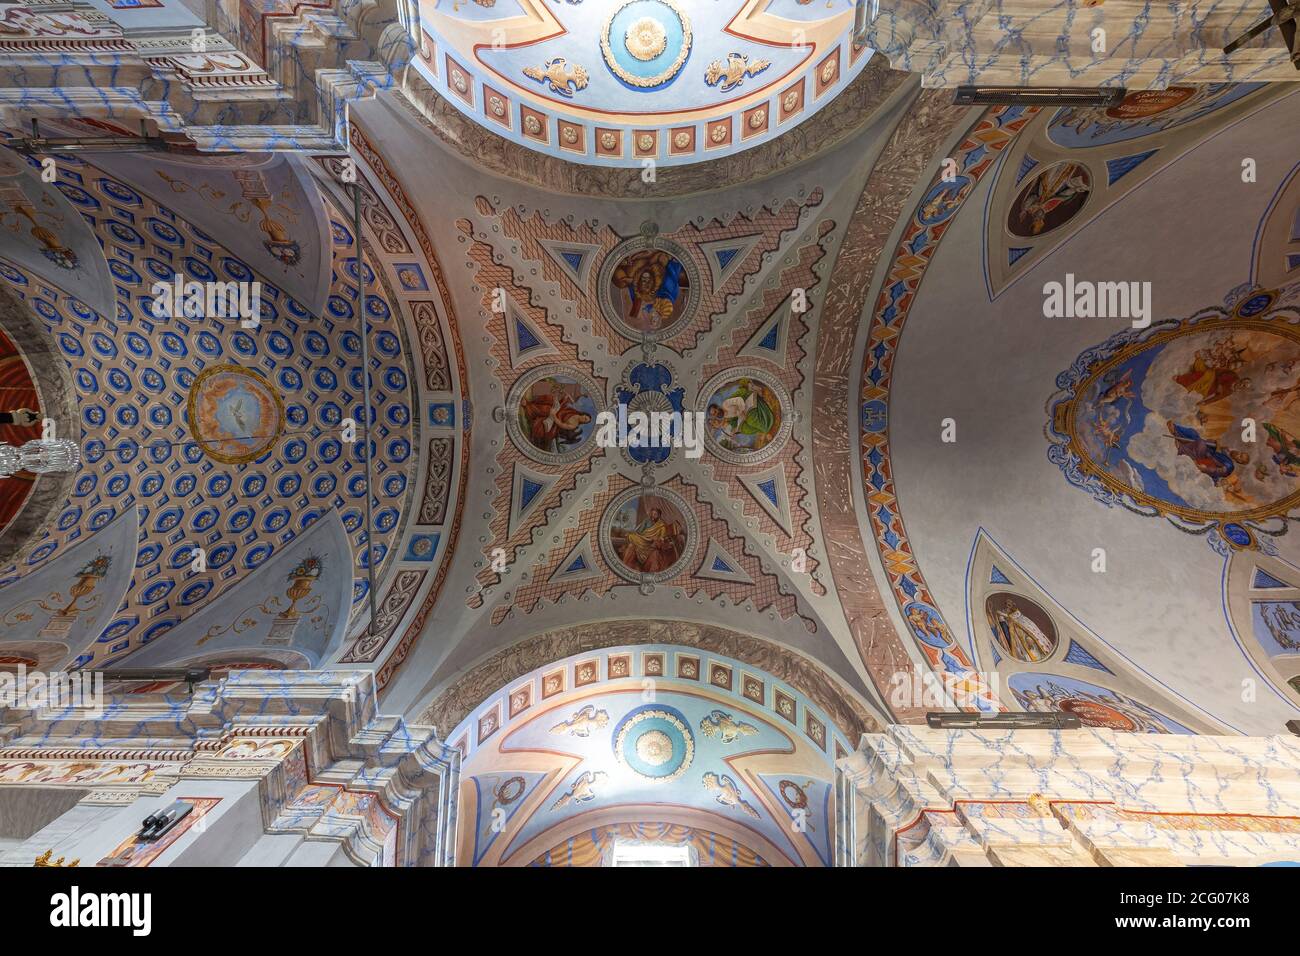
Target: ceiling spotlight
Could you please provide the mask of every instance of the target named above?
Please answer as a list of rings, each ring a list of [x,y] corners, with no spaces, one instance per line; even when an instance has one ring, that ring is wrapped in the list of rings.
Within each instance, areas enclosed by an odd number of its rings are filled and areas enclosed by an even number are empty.
[[[967,106],[1008,105],[1039,106],[1108,107],[1118,104],[1128,91],[1124,88],[1010,87],[987,86],[957,86],[953,104]]]
[[[929,712],[926,716],[927,725],[933,729],[996,730],[1012,729],[1023,730],[1071,730],[1080,729],[1082,725],[1077,715],[1056,712],[1050,713],[1005,713],[991,714],[956,712]]]
[[[1297,43],[1297,20],[1300,16],[1300,0],[1268,0],[1272,13],[1261,20],[1240,36],[1223,48],[1223,53],[1228,56],[1274,26],[1279,27],[1293,64],[1300,70],[1300,47]]]

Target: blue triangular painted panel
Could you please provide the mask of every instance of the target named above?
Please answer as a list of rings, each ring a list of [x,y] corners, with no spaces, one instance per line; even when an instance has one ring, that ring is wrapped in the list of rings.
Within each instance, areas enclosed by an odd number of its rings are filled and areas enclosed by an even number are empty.
[[[1109,160],[1106,163],[1108,174],[1108,182],[1112,185],[1158,151],[1153,149],[1145,152],[1115,159]]]
[[[542,344],[536,337],[528,325],[521,321],[516,320],[516,337],[518,344],[518,351],[522,353],[534,348],[538,347]]]
[[[1256,568],[1252,583],[1252,587],[1258,589],[1267,589],[1286,588],[1291,586],[1277,579],[1261,569]]]
[[[520,501],[519,508],[521,512],[528,507],[531,502],[542,489],[543,485],[526,477],[522,477],[520,488]]]
[[[1107,673],[1112,673],[1106,667],[1078,643],[1072,641],[1064,659],[1068,662],[1097,669]]]

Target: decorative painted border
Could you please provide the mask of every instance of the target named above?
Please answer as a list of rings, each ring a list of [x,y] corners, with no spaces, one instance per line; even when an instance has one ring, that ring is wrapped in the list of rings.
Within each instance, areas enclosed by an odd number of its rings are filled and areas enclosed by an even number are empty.
[[[686,165],[712,158],[709,154],[733,155],[770,143],[797,124],[819,112],[837,109],[839,94],[848,91],[863,72],[891,73],[891,83],[905,81],[905,73],[889,69],[886,60],[870,56],[870,47],[852,41],[851,10],[840,10],[819,21],[805,22],[804,55],[782,73],[746,86],[726,101],[690,110],[610,113],[584,105],[581,97],[565,96],[570,80],[561,72],[552,86],[548,68],[564,56],[534,59],[531,74],[517,73],[485,61],[478,51],[492,46],[484,21],[460,21],[450,28],[436,22],[443,13],[411,30],[415,54],[402,85],[418,111],[442,125],[443,102],[485,130],[545,157],[578,156],[580,165],[624,171],[651,154],[635,145],[640,133],[653,135],[655,161],[662,167]],[[636,77],[614,62],[608,28],[599,28],[602,64],[618,82],[636,90],[660,89],[684,78],[693,48],[692,26],[673,3],[683,27],[683,47],[673,66],[652,78]],[[764,45],[793,46],[774,41],[767,32],[782,23],[795,23],[760,10],[762,3],[750,2],[729,22],[728,34]],[[524,46],[564,34],[566,29],[545,3],[523,6],[524,15],[510,20],[518,35],[532,37],[511,45]],[[759,36],[745,32],[743,18],[753,12],[768,25]],[[476,89],[480,100],[495,95],[505,108],[497,115],[475,106]],[[772,119],[749,127],[747,118],[759,109]],[[680,131],[689,134],[665,151],[658,148]],[[781,110],[777,116],[773,99],[781,88]],[[442,29],[454,31],[456,41],[449,41]],[[854,110],[857,118],[871,115],[869,110]],[[745,135],[732,135],[732,128],[747,129]],[[837,33],[830,32],[835,21],[842,25]],[[486,149],[478,157],[492,162]],[[469,50],[456,47],[474,45],[472,60]],[[536,156],[526,162],[536,169]],[[726,134],[714,139],[716,129]],[[805,132],[801,138],[820,135]]]
[[[640,649],[642,677],[699,681],[702,656],[708,654],[767,675],[774,687],[778,682],[805,696],[844,738],[855,742],[863,733],[877,732],[880,724],[860,703],[858,695],[828,670],[805,655],[771,641],[724,628],[673,621],[620,620],[596,622],[539,633],[489,655],[430,700],[420,713],[418,724],[453,729],[448,737],[456,739],[455,731],[488,700],[518,688],[520,681],[540,676],[540,701],[566,691],[566,664],[585,654],[606,652],[618,655]]]
[[[862,489],[872,533],[897,607],[912,632],[914,642],[932,668],[946,672],[958,680],[952,688],[960,705],[985,710],[999,706],[995,696],[976,678],[966,652],[956,643],[930,592],[906,535],[890,463],[888,408],[892,372],[903,327],[937,247],[961,207],[1000,155],[1038,112],[1036,108],[998,107],[988,110],[949,155],[957,164],[959,188],[949,190],[944,217],[923,216],[924,202],[915,205],[885,268],[883,282],[872,310],[859,381],[859,429]],[[926,196],[942,182],[942,170],[934,171]]]
[[[774,691],[771,705],[754,700],[735,688],[700,680],[701,671],[720,665],[733,671],[744,666],[744,662],[725,655],[726,648],[699,654],[681,644],[648,642],[655,651],[642,655],[642,672],[619,676],[609,672],[608,660],[636,646],[614,643],[600,650],[597,657],[571,656],[525,671],[511,683],[486,694],[485,699],[464,714],[446,737],[465,743],[461,758],[468,760],[481,746],[473,741],[479,724],[485,716],[495,713],[502,722],[491,733],[505,729],[507,737],[516,724],[534,719],[536,715],[526,710],[515,715],[508,712],[507,685],[516,694],[522,686],[531,686],[540,679],[543,684],[541,700],[588,688],[591,695],[610,692],[610,684],[618,684],[613,690],[636,689],[646,677],[670,682],[659,686],[664,693],[678,692],[698,696],[702,684],[733,699],[735,706],[754,716],[771,721],[773,728],[799,734],[824,752],[830,742],[846,750],[864,733],[875,732],[870,724],[846,727],[836,722],[832,712],[825,709],[829,701],[842,708],[843,702],[827,695],[828,687],[804,688],[762,670]],[[557,674],[563,675],[585,663],[594,665],[596,677],[585,684],[546,692],[545,682]],[[671,657],[673,667],[664,666],[667,673],[652,673],[644,667],[646,657],[661,656],[666,666]],[[424,725],[437,722],[424,719],[438,706],[435,700],[417,723]],[[695,676],[681,673],[682,664],[693,665]],[[693,741],[694,730],[688,727],[687,739]],[[607,658],[604,670],[600,666],[601,656]],[[586,698],[586,692],[570,703]]]
[[[745,137],[737,150],[706,148],[713,122],[685,125],[678,121],[663,129],[661,139],[668,143],[668,156],[657,159],[658,171],[653,182],[630,176],[618,142],[623,131],[611,131],[616,145],[612,151],[599,148],[599,124],[590,127],[561,118],[554,119],[556,136],[544,139],[526,134],[522,143],[477,121],[452,89],[428,70],[408,71],[403,95],[393,100],[448,147],[478,167],[549,192],[624,200],[638,198],[664,199],[714,189],[720,181],[734,186],[760,179],[803,162],[842,143],[869,125],[881,106],[910,79],[907,74],[891,70],[883,59],[857,60],[866,65],[836,93],[813,106],[819,122],[801,126],[797,136],[783,136],[793,122],[804,117],[803,79],[785,90],[779,114],[763,133]]]
[[[421,218],[408,198],[400,182],[362,130],[354,123],[348,127],[351,146],[367,164],[396,204],[421,250],[443,305],[463,409],[462,427],[458,436],[460,467],[455,513],[450,519],[450,526],[444,525],[445,544],[441,561],[423,602],[396,646],[376,672],[376,684],[379,691],[385,688],[407,656],[436,602],[451,566],[460,530],[469,472],[471,415],[465,358],[454,301],[449,293],[444,272]],[[376,659],[382,647],[375,652]]]

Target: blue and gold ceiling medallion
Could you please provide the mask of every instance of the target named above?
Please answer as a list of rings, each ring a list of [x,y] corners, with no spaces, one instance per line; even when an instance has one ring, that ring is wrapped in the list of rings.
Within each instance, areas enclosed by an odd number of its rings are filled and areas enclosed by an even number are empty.
[[[631,0],[622,5],[605,22],[601,36],[601,50],[606,65],[619,80],[632,87],[645,90],[661,86],[677,76],[688,58],[693,40],[691,24],[684,12],[671,0]]]
[[[660,783],[673,781],[681,777],[691,765],[695,750],[693,735],[684,716],[673,708],[656,704],[649,704],[630,711],[616,726],[613,736],[613,748],[618,761],[642,778]]]

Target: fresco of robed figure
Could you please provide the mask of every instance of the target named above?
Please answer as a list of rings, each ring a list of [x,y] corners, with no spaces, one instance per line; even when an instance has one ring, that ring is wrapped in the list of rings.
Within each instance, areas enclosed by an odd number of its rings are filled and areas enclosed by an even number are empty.
[[[1056,630],[1049,616],[1036,604],[1021,596],[1004,593],[989,595],[985,604],[985,612],[997,644],[1005,654],[1024,662],[1039,662],[1052,655],[1058,644]]]
[[[742,378],[719,387],[708,400],[707,425],[713,438],[723,449],[744,453],[754,453],[766,447],[780,432],[782,421],[781,404],[775,393],[763,383],[751,378]]]
[[[684,310],[690,293],[689,280],[684,265],[667,252],[655,248],[628,254],[616,267],[610,279],[609,293],[613,304],[627,325],[640,332],[651,332],[670,327]]]
[[[520,398],[518,412],[521,431],[528,441],[541,451],[559,454],[582,445],[593,430],[597,411],[594,402],[580,383],[567,377],[548,376],[532,384]]]
[[[629,499],[619,510],[610,529],[610,539],[619,558],[627,568],[635,572],[654,574],[669,569],[681,558],[687,542],[685,519],[674,504],[656,495],[648,494]]]

